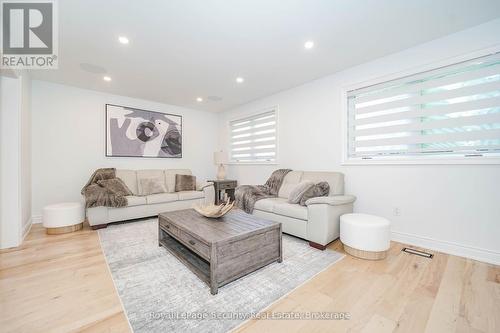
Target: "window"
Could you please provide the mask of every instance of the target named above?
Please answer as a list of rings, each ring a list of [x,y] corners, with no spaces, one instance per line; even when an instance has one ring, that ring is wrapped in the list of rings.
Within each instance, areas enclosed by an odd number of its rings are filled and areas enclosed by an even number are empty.
[[[232,162],[241,163],[271,163],[276,162],[277,154],[277,118],[276,109],[271,110],[248,117],[236,120],[230,122],[230,154]]]
[[[347,156],[349,161],[372,160],[397,160],[431,158],[475,159],[500,157],[500,52],[486,56],[366,87],[347,92]]]

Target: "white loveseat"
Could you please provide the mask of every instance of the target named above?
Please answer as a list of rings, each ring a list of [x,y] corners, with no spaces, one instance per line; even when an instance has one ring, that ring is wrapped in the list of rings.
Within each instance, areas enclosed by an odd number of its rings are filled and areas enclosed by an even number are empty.
[[[116,176],[124,181],[124,182],[134,195],[132,196],[127,196],[128,204],[126,207],[117,208],[101,207],[87,208],[86,215],[90,225],[93,229],[97,229],[106,227],[108,223],[127,220],[154,216],[162,212],[192,208],[196,204],[213,204],[215,195],[214,188],[212,183],[197,183],[197,191],[185,191],[175,192],[175,174],[191,175],[190,169],[167,169],[165,170],[116,170]],[[156,178],[158,177],[164,179],[166,188],[168,192],[143,196],[139,196],[140,191],[139,187],[141,178]]]
[[[282,228],[283,232],[289,234],[308,240],[310,245],[320,249],[324,249],[328,243],[338,238],[340,234],[340,215],[353,212],[353,204],[356,199],[353,195],[344,195],[344,174],[336,172],[325,172],[291,171],[285,177],[282,185],[276,198],[261,199],[255,203],[253,214],[262,218],[282,223]],[[306,180],[316,182],[327,181],[330,186],[330,192],[328,196],[324,197],[311,198],[306,202],[306,206],[302,206],[298,204],[291,204],[287,202],[288,197],[293,188],[299,183]]]

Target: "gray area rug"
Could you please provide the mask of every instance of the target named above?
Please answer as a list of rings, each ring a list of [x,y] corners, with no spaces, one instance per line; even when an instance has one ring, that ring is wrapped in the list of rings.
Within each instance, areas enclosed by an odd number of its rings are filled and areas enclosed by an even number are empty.
[[[220,288],[217,295],[211,295],[208,286],[200,280],[195,275],[164,248],[157,245],[158,219],[150,219],[131,223],[110,225],[107,229],[99,230],[100,241],[115,284],[129,320],[134,332],[226,332],[236,327],[246,320],[245,315],[256,314],[344,256],[332,250],[321,251],[311,248],[306,241],[283,234],[283,249],[284,259],[282,263],[273,263],[259,270]],[[224,315],[226,319],[216,318]]]

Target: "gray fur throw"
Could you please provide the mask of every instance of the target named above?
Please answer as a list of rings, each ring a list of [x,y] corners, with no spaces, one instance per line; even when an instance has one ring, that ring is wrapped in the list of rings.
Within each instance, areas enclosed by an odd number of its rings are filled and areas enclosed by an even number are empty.
[[[119,178],[113,178],[111,179],[106,179],[97,181],[97,184],[107,189],[113,193],[114,194],[120,196],[130,196],[134,194],[131,191],[123,181]]]
[[[291,171],[293,170],[289,169],[278,169],[273,172],[264,185],[264,186],[268,192],[268,194],[273,196],[277,196],[285,176]]]
[[[116,169],[114,168],[101,168],[94,171],[94,172],[86,184],[81,190],[81,194],[85,194],[84,193],[87,187],[93,184],[97,184],[99,180],[103,180],[116,178]]]
[[[315,197],[319,197],[326,196],[329,194],[330,188],[329,184],[326,182],[320,182],[312,186],[306,191],[305,191],[300,200],[300,205],[305,206],[306,201],[311,198]]]
[[[261,199],[272,197],[276,197],[282,184],[283,180],[287,173],[291,171],[290,169],[279,169],[274,171],[264,185],[259,185],[255,186],[251,185],[244,185],[236,187],[235,196],[235,205],[247,213],[251,214],[254,208],[255,202]]]
[[[126,194],[130,191],[123,182],[122,182],[126,189],[121,189],[121,193],[117,193],[116,189],[117,182],[111,182],[107,180],[116,179],[116,170],[113,168],[103,168],[95,171],[85,186],[82,188],[81,192],[85,197],[85,204],[86,208],[102,206],[109,207],[122,207],[127,206],[128,202],[124,194]]]

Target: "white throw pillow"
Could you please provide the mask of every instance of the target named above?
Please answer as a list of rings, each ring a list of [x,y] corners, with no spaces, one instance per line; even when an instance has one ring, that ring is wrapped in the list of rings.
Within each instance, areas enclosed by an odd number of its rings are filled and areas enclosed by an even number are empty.
[[[310,181],[304,181],[299,183],[291,190],[288,198],[288,202],[294,204],[295,204],[299,203],[304,193],[313,186],[314,186],[314,182]]]
[[[140,188],[141,192],[140,195],[144,196],[154,194],[167,192],[167,190],[165,186],[164,181],[162,178],[144,178],[140,179]]]

